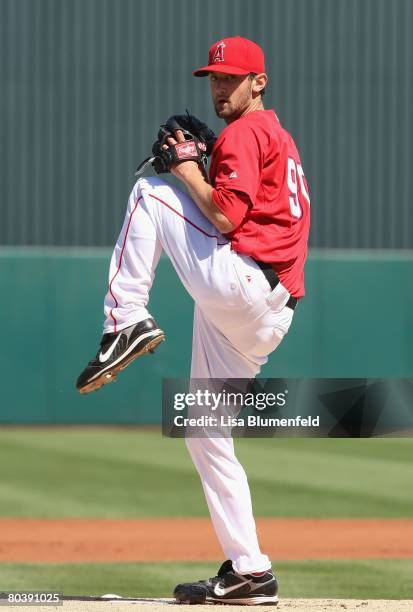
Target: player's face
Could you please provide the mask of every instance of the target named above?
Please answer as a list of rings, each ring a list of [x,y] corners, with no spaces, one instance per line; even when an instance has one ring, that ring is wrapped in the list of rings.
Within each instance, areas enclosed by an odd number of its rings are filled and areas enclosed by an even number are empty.
[[[215,110],[217,116],[225,120],[227,123],[234,120],[243,114],[249,107],[253,100],[252,81],[248,75],[235,75],[212,72],[209,76],[212,98]]]

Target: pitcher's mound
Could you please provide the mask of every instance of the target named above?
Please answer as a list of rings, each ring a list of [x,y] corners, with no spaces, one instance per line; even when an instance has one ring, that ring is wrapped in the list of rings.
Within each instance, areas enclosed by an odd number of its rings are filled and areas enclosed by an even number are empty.
[[[69,601],[65,600],[62,607],[51,609],[63,612],[137,612],[141,610],[145,612],[171,612],[171,606],[175,607],[175,612],[198,612],[207,609],[211,612],[214,608],[217,612],[243,612],[256,610],[262,612],[283,612],[292,612],[296,610],[304,612],[413,612],[413,600],[365,600],[321,599],[281,599],[278,606],[233,606],[229,605],[211,606],[179,606],[171,599],[137,599],[133,600],[121,599],[93,600],[86,598]],[[19,606],[19,612],[33,612],[33,607]]]

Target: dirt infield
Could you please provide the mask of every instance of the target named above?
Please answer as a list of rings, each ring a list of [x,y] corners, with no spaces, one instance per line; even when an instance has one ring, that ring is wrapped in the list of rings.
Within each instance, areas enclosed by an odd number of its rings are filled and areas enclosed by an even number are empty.
[[[92,520],[76,519],[60,520],[0,519],[0,561],[21,562],[90,562],[189,561],[220,560],[222,555],[208,518],[186,519]],[[257,528],[267,554],[277,560],[391,558],[413,558],[413,520],[389,520],[281,519],[262,518],[257,520]]]
[[[257,612],[268,612],[269,610],[291,612],[298,610],[302,612],[399,612],[411,612],[413,608],[413,600],[398,601],[394,600],[344,600],[322,599],[286,599],[280,601],[277,607],[253,606]],[[43,610],[53,610],[57,612],[137,612],[143,611],[148,612],[170,612],[172,601],[162,600],[157,601],[149,600],[145,603],[141,602],[90,602],[76,601],[64,602],[63,607],[53,607],[43,608]],[[210,610],[219,610],[225,612],[245,612],[246,608],[242,606],[229,606],[209,607]],[[205,611],[206,606],[190,606],[191,612]],[[33,607],[19,606],[18,611],[23,612],[33,612]],[[183,610],[180,606],[175,610]]]

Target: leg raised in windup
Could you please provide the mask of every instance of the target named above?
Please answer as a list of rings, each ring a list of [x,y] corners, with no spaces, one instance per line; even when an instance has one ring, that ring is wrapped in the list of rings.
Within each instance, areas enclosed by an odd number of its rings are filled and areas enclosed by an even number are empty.
[[[104,334],[101,340],[100,347],[96,355],[88,364],[78,378],[76,386],[81,394],[86,394],[99,389],[104,385],[116,380],[117,374],[138,357],[154,350],[165,338],[164,332],[158,328],[156,323],[151,317],[117,332]]]

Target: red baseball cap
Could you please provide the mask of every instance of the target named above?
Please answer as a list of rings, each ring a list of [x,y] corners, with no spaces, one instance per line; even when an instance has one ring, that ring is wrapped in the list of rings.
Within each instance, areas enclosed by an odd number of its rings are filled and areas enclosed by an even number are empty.
[[[209,72],[219,72],[229,74],[241,75],[252,73],[261,73],[265,72],[264,53],[260,46],[254,42],[248,39],[236,35],[235,37],[225,38],[218,41],[212,45],[209,51],[208,65],[201,68],[193,72],[193,76],[202,77],[207,76]]]

